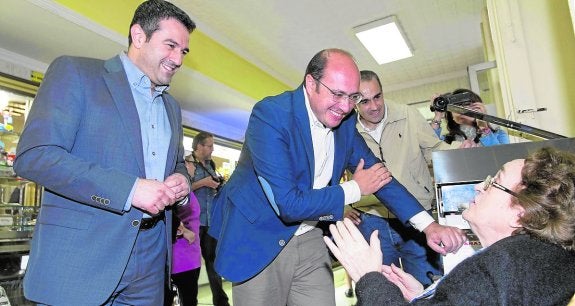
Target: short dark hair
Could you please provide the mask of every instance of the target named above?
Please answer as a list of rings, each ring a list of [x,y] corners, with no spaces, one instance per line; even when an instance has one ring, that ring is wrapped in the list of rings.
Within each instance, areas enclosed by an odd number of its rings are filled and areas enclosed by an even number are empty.
[[[193,137],[192,148],[194,150],[196,150],[198,144],[204,144],[204,141],[209,138],[213,138],[214,137],[212,133],[202,131],[195,136]]]
[[[362,70],[361,72],[360,70],[361,81],[370,81],[375,79],[377,82],[380,88],[381,89],[382,89],[382,85],[378,76],[376,73],[370,70]]]
[[[305,72],[304,79],[303,83],[305,84],[305,76],[309,74],[317,81],[321,79],[324,75],[325,68],[327,64],[328,57],[333,53],[337,53],[341,54],[346,55],[353,59],[353,56],[348,52],[344,50],[335,48],[326,49],[322,50],[315,54],[308,64]]]
[[[139,24],[142,28],[146,36],[146,41],[149,41],[153,33],[159,29],[159,23],[160,21],[173,18],[180,22],[187,28],[190,33],[195,29],[196,25],[185,12],[170,2],[162,0],[148,0],[139,5],[135,12],[129,29],[135,24]],[[128,38],[130,46],[132,42],[132,38],[129,30]]]

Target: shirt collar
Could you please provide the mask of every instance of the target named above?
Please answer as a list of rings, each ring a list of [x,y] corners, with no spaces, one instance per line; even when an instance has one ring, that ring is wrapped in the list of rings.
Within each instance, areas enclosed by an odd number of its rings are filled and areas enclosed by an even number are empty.
[[[132,86],[149,90],[152,86],[151,81],[148,76],[143,73],[132,61],[125,52],[121,52],[119,56],[121,60],[129,82]],[[160,86],[155,86],[155,90],[156,94],[160,94],[169,89],[169,85],[162,85]]]
[[[330,129],[326,127],[319,121],[311,108],[311,107],[307,93],[305,89],[306,88],[302,86],[302,90],[303,90],[306,108],[308,115],[310,126],[313,127],[322,129],[326,129]]]

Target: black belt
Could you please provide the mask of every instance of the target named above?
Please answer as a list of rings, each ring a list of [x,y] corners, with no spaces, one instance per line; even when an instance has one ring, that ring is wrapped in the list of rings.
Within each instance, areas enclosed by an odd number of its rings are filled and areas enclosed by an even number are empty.
[[[165,214],[166,213],[162,212],[161,213],[153,217],[149,218],[142,218],[140,225],[139,230],[148,230],[154,228],[160,221],[164,222],[165,218]]]

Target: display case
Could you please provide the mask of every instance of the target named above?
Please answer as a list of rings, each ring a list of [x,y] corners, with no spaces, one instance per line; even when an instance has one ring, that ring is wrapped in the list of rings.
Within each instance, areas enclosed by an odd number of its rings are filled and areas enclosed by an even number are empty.
[[[15,159],[16,148],[28,114],[39,85],[37,82],[21,79],[0,73],[0,216],[0,305],[34,305],[23,297],[23,279],[30,250],[30,244],[41,201],[41,196],[43,188],[33,182],[17,177],[12,167]]]
[[[0,292],[0,302],[2,306],[2,297],[12,305],[34,305],[24,298],[23,294],[22,285],[34,227],[39,210],[41,199],[42,188],[33,182],[17,177],[12,167],[15,155],[16,147],[19,137],[17,133],[9,131],[0,131]]]
[[[19,136],[16,132],[0,130],[0,254],[15,252],[27,252],[29,247],[28,242],[32,235],[33,229],[40,204],[41,198],[41,189],[33,182],[17,177],[12,167]]]

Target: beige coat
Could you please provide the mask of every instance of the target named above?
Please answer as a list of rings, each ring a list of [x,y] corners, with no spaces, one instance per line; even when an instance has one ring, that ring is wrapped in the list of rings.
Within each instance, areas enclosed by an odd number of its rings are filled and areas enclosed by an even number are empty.
[[[428,164],[431,165],[431,151],[456,148],[461,144],[455,142],[450,145],[440,140],[424,117],[413,107],[386,102],[387,108],[387,116],[382,133],[381,139],[379,144],[366,132],[358,121],[356,127],[370,148],[377,157],[382,158],[381,153],[386,165],[396,179],[407,188],[409,192],[413,194],[425,209],[429,210],[435,197],[434,187]],[[387,218],[394,217],[374,196],[363,196],[359,202],[353,204],[353,207],[364,212]]]

